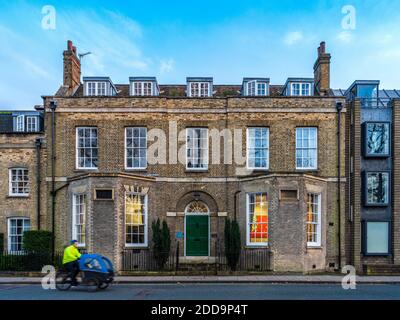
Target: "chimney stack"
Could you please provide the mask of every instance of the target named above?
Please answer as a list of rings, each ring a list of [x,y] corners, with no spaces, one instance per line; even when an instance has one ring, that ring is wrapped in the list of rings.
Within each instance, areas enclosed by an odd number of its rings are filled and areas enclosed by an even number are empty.
[[[314,65],[314,72],[315,92],[321,96],[325,96],[329,94],[330,86],[330,67],[331,55],[328,53],[326,53],[326,46],[325,42],[321,42],[318,48],[318,56],[317,60]]]
[[[80,85],[81,81],[81,64],[77,54],[77,50],[70,39],[67,43],[67,50],[65,50],[63,54],[64,58],[64,76],[63,85],[68,88],[68,92],[71,94],[75,89],[76,87]]]

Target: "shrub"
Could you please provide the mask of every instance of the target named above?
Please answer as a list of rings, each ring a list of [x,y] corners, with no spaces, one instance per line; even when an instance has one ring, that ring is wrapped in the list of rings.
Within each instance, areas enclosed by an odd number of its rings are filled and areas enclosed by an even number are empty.
[[[26,251],[31,252],[51,252],[52,248],[52,233],[48,231],[26,231],[24,232],[23,243],[23,247]]]
[[[225,223],[225,253],[228,265],[232,271],[236,270],[237,265],[239,260],[241,248],[240,233],[239,225],[236,220],[231,221],[228,217]]]
[[[161,269],[163,268],[169,257],[170,253],[171,242],[170,235],[170,231],[168,226],[165,220],[163,222],[161,227],[160,219],[156,219],[158,220],[152,222],[153,242],[153,249],[154,255],[158,268]]]

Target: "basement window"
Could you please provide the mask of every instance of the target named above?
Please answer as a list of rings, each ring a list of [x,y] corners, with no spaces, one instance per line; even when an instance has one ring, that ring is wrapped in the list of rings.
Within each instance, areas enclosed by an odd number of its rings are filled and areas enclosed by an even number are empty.
[[[112,189],[95,189],[94,201],[95,200],[99,200],[110,201],[114,200],[114,190]]]

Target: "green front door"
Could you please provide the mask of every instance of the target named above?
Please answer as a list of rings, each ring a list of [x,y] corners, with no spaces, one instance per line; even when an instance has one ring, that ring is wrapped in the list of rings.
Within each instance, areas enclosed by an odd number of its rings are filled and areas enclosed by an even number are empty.
[[[197,215],[186,215],[186,256],[209,256],[209,216],[203,215],[195,216]]]

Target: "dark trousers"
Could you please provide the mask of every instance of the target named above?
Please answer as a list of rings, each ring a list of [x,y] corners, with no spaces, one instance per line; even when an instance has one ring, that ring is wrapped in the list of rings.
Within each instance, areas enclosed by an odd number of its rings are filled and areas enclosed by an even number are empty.
[[[79,265],[78,261],[74,261],[72,262],[71,262],[64,264],[64,268],[68,271],[72,279],[72,282],[76,282],[76,276],[78,275],[79,271]]]

